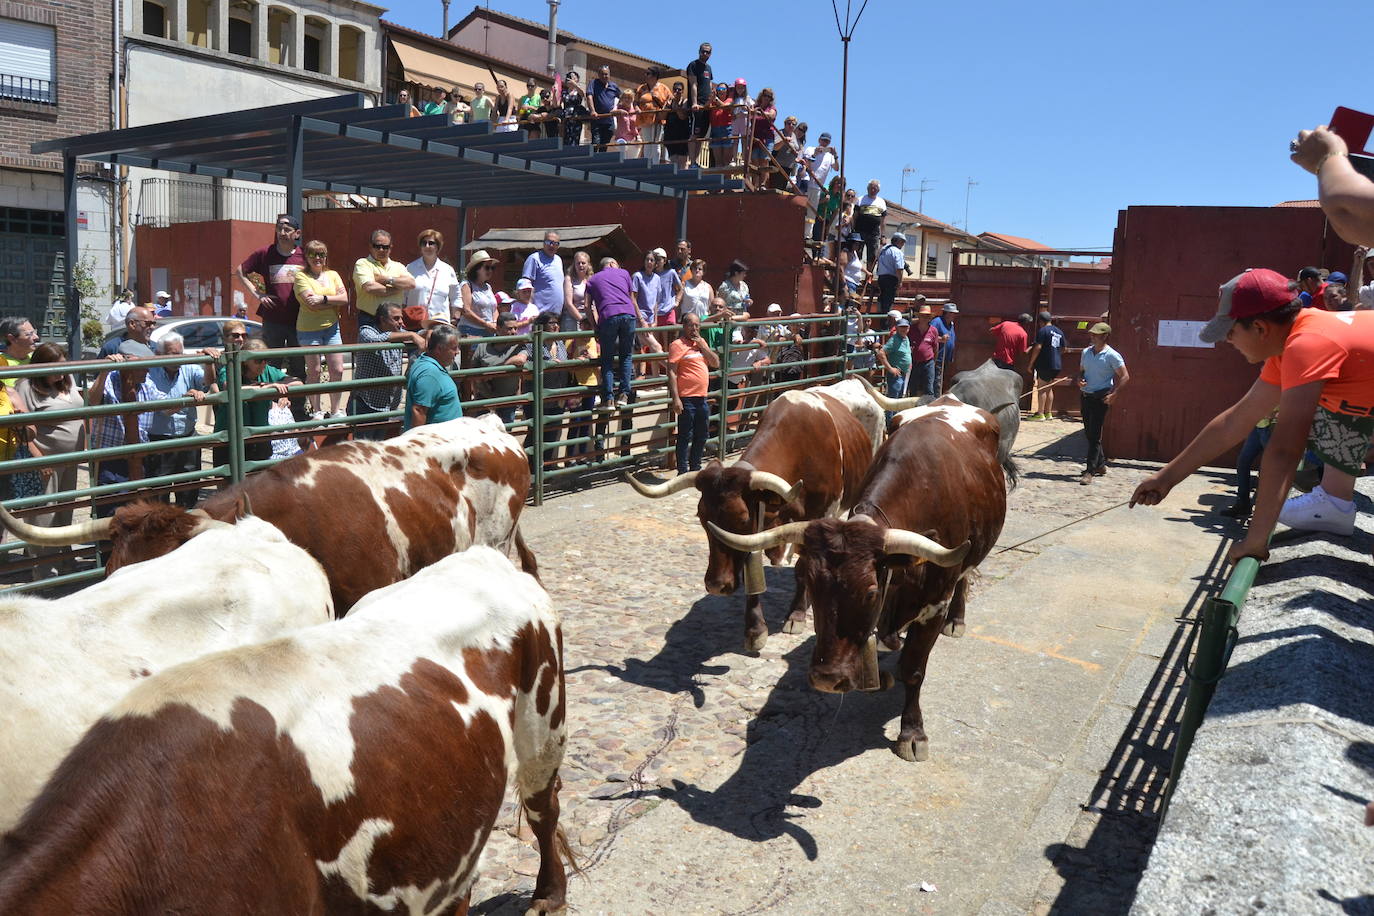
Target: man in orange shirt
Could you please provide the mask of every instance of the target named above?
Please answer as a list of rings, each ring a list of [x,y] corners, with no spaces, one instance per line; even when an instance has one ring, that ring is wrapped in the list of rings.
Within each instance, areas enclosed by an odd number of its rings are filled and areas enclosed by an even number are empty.
[[[700,317],[693,312],[683,317],[680,335],[671,342],[668,351],[668,382],[672,413],[678,420],[676,459],[678,473],[700,470],[707,436],[709,417],[707,399],[709,371],[719,368],[719,358],[700,334]]]
[[[1374,313],[1304,309],[1294,284],[1274,271],[1261,269],[1243,272],[1222,287],[1218,313],[1199,334],[1205,342],[1228,341],[1252,363],[1264,362],[1260,376],[1242,399],[1212,420],[1174,460],[1138,485],[1130,503],[1152,505],[1161,501],[1175,485],[1212,458],[1243,440],[1253,426],[1277,406],[1279,413],[1261,469],[1254,513],[1245,539],[1229,551],[1233,563],[1246,555],[1266,559],[1268,534],[1277,521],[1293,528],[1351,534],[1354,528],[1353,489],[1374,431]],[[1299,461],[1308,447],[1326,463],[1321,485],[1308,494],[1284,501]]]
[[[636,89],[636,102],[638,107],[637,124],[642,142],[641,156],[654,165],[664,161],[662,143],[665,120],[664,109],[672,96],[670,89],[659,80],[660,72],[658,66],[649,66],[645,72],[645,80]]]

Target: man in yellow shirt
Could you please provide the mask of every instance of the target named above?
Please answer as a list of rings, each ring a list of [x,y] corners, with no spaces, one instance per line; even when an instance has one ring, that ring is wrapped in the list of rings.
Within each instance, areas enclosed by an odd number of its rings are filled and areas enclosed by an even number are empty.
[[[378,229],[371,236],[371,254],[367,257],[358,259],[353,270],[353,280],[359,325],[368,325],[376,327],[376,313],[381,304],[403,304],[405,292],[415,287],[415,281],[403,262],[391,259],[392,239],[390,232]]]

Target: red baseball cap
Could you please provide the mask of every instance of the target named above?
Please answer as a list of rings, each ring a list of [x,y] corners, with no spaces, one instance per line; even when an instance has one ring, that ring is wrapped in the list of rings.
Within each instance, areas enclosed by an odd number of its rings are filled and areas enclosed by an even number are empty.
[[[1221,287],[1218,312],[1198,334],[1201,341],[1214,344],[1225,339],[1237,319],[1249,318],[1284,307],[1298,298],[1295,286],[1288,278],[1271,269],[1250,269],[1239,274]]]

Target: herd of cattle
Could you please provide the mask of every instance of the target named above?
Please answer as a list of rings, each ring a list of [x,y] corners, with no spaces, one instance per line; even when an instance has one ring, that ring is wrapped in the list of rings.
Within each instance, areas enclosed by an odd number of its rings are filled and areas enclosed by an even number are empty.
[[[530,912],[553,912],[566,906],[566,868],[574,862],[559,826],[559,771],[566,737],[562,629],[517,526],[531,482],[526,455],[493,415],[422,426],[388,442],[346,442],[302,454],[226,489],[195,511],[141,501],[120,507],[111,518],[55,529],[28,526],[0,508],[0,523],[35,545],[110,541],[109,577],[65,599],[0,598],[0,914],[199,912],[464,912],[483,849],[512,777],[541,856]],[[878,642],[901,651],[895,674],[907,688],[896,752],[909,761],[929,756],[918,697],[929,654],[940,634],[962,634],[968,577],[994,545],[1003,525],[1021,379],[988,363],[938,399],[889,399],[856,380],[784,393],[769,407],[741,458],[652,486],[628,478],[642,494],[657,498],[695,485],[710,553],[704,586],[715,595],[746,591],[745,642],[755,652],[765,643],[763,555],[776,564],[796,550],[796,588],[785,631],[799,632],[809,606],[817,633],[809,680],[820,691],[878,690],[895,682],[878,664]]]

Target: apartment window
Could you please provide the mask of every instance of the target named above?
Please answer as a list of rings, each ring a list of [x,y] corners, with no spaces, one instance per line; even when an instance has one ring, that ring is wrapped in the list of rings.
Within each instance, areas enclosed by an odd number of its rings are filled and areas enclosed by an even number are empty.
[[[0,18],[0,98],[48,104],[57,104],[55,64],[55,29],[51,26]]]
[[[303,38],[303,69],[316,73],[321,72],[321,41],[319,37],[307,34]]]
[[[339,31],[338,46],[338,61],[337,74],[340,79],[362,82],[362,78],[360,62],[360,54],[362,43],[362,31],[348,27],[341,27]]]
[[[254,53],[252,29],[252,23],[246,20],[230,17],[228,24],[228,53],[246,57],[253,57]]]
[[[211,47],[210,33],[211,13],[211,8],[209,0],[186,0],[186,30],[185,41],[189,44],[205,48]]]
[[[289,11],[275,7],[269,10],[268,19],[268,62],[283,65],[296,65],[295,61],[290,61],[290,42],[293,16]]]
[[[165,8],[161,4],[148,0],[143,1],[143,34],[161,38],[167,38],[167,17]]]
[[[36,235],[61,237],[65,235],[64,214],[60,211],[47,211],[5,207],[0,207],[0,232],[15,233],[32,236]]]

